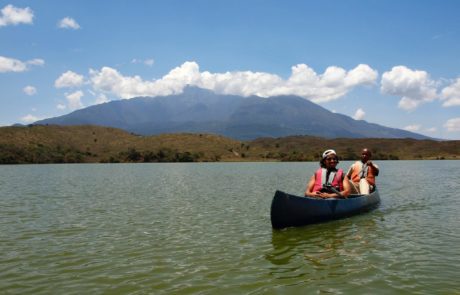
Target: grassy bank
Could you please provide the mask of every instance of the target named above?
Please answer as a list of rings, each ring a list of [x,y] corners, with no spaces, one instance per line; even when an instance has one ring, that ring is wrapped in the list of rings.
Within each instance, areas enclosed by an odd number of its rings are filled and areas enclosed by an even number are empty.
[[[443,141],[400,139],[328,139],[305,136],[294,136],[279,138],[261,138],[251,141],[239,141],[217,135],[207,134],[166,134],[154,136],[140,136],[117,129],[95,126],[30,126],[26,127],[0,127],[0,164],[40,163],[97,163],[142,162],[190,162],[239,161],[317,161],[322,151],[329,148],[335,148],[342,160],[353,160],[358,158],[362,147],[368,147],[373,151],[375,160],[460,159],[460,141]]]

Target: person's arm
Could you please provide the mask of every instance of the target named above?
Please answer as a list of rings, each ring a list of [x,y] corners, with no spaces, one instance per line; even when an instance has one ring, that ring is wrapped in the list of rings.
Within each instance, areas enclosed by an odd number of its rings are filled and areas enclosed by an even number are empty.
[[[307,185],[306,190],[304,195],[307,196],[312,197],[316,197],[317,195],[317,194],[313,192],[313,190],[315,182],[315,175],[312,175],[312,176],[309,181]]]
[[[348,176],[349,175],[345,175],[344,179],[343,180],[343,191],[341,191],[341,196],[342,194],[343,198],[347,198],[350,195],[351,191],[350,182]]]
[[[346,174],[347,177],[350,178],[351,178],[352,173],[354,164],[352,164],[349,168],[347,173]]]
[[[369,160],[367,163],[369,167],[371,167],[374,171],[374,175],[377,176],[378,176],[379,172],[379,167],[371,161]]]

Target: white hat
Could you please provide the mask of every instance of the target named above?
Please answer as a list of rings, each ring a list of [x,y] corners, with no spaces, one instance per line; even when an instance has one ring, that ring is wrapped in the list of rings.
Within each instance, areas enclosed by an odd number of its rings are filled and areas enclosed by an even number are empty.
[[[322,154],[322,158],[325,159],[328,155],[332,154],[336,155],[336,154],[335,150],[331,149],[329,149],[323,152],[325,153]]]

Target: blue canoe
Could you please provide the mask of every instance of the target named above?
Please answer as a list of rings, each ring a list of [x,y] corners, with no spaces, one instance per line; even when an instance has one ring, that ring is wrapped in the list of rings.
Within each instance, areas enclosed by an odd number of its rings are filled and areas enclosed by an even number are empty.
[[[276,191],[271,206],[271,222],[273,228],[278,229],[295,226],[302,226],[315,223],[338,219],[346,217],[371,210],[377,207],[380,202],[380,197],[377,189],[369,195],[351,195],[346,199],[320,199],[308,197],[302,197],[288,194],[281,191]]]

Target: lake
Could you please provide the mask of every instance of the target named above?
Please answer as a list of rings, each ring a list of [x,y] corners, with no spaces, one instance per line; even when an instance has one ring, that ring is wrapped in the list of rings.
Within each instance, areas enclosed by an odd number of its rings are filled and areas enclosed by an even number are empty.
[[[340,294],[460,294],[460,183],[460,161],[377,161],[382,173],[377,179],[382,200],[380,207],[368,213],[336,221],[285,230],[272,230],[270,222],[270,204],[275,191],[281,190],[294,194],[303,194],[307,180],[317,167],[318,163],[181,163],[159,164],[97,164],[0,166],[0,291],[5,294],[315,294],[323,293]],[[341,162],[338,167],[347,168],[352,162]]]

